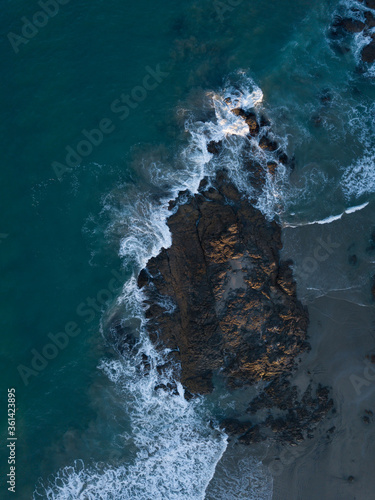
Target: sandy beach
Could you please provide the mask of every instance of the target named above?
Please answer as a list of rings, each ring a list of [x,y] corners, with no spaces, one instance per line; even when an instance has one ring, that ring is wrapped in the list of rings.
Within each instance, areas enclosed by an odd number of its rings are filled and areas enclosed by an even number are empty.
[[[314,438],[294,448],[281,450],[270,449],[265,462],[275,470],[273,500],[314,500],[318,498],[350,500],[367,500],[375,497],[375,484],[374,470],[375,452],[375,427],[374,423],[375,405],[375,312],[371,295],[371,278],[372,250],[365,235],[371,233],[371,222],[370,211],[367,207],[363,210],[346,216],[332,224],[308,226],[284,230],[284,254],[293,254],[299,294],[303,302],[308,306],[310,318],[309,335],[311,351],[303,357],[296,378],[296,383],[302,388],[311,377],[317,382],[330,387],[336,411],[320,423],[314,434]],[[329,256],[323,261],[313,264],[313,255],[320,255],[316,250],[319,241],[334,243]],[[309,266],[314,272],[308,272]]]
[[[327,418],[319,427],[313,440],[296,448],[293,455],[285,453],[284,466],[280,468],[280,473],[274,477],[274,500],[294,499],[309,500],[318,498],[352,500],[365,500],[374,498],[375,484],[374,471],[375,450],[374,446],[375,430],[373,417],[375,396],[375,365],[370,363],[369,358],[375,351],[373,332],[375,315],[372,307],[359,306],[342,299],[319,298],[310,305],[312,350],[306,357],[301,367],[300,378],[301,382],[309,377],[308,372],[312,373],[317,380],[331,386],[337,413]],[[278,453],[273,451],[266,458],[271,460]],[[328,431],[334,426],[333,433]]]

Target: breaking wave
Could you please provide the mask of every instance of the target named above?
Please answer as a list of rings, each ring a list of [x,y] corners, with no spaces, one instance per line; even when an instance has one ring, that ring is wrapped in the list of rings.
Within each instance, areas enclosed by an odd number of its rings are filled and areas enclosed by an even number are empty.
[[[260,114],[263,97],[262,90],[241,72],[234,84],[227,84],[222,92],[208,92],[205,97],[211,104],[212,119],[205,121],[196,120],[187,112],[185,126],[190,135],[190,141],[173,164],[152,160],[146,168],[148,189],[142,191],[135,189],[127,191],[125,201],[120,189],[108,195],[104,201],[104,211],[110,212],[113,219],[111,230],[121,230],[123,235],[119,253],[131,274],[113,308],[103,319],[103,332],[111,326],[108,318],[121,315],[121,328],[131,332],[137,344],[119,351],[115,359],[102,359],[98,367],[114,386],[115,392],[131,422],[131,440],[137,451],[133,460],[118,464],[88,463],[78,460],[73,464],[60,470],[51,478],[38,482],[33,498],[45,498],[53,500],[94,499],[191,499],[203,499],[216,467],[227,447],[227,435],[216,427],[212,409],[202,396],[186,401],[182,385],[174,379],[174,369],[159,371],[160,366],[166,363],[167,349],[164,353],[154,348],[147,335],[142,292],[137,288],[137,275],[150,258],[172,243],[166,220],[170,214],[169,203],[181,191],[197,192],[201,179],[226,166],[230,176],[240,189],[249,196],[253,195],[252,186],[243,167],[243,149],[251,141],[253,153],[266,169],[267,159],[276,157],[262,150],[259,145],[259,137],[250,139],[245,121],[231,112],[234,105]],[[247,498],[270,500],[272,492],[272,481],[255,459],[249,463],[251,480],[246,483]],[[258,204],[271,218],[277,198],[273,180],[267,178],[267,189],[274,194],[258,198]],[[211,141],[222,143],[220,155],[216,158],[206,148]],[[244,494],[244,483],[239,482],[237,493],[235,489],[227,493],[241,499]],[[168,314],[173,304],[161,303]],[[285,168],[280,164],[280,176],[284,175]]]

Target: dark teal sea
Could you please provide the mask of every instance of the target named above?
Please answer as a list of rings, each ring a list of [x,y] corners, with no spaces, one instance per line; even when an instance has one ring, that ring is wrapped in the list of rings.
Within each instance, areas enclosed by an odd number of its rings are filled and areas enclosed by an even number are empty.
[[[280,178],[259,204],[269,217],[280,217],[285,225],[299,225],[341,214],[350,207],[367,206],[346,216],[348,233],[360,223],[364,240],[371,234],[374,205],[374,88],[371,76],[358,72],[355,40],[346,42],[351,50],[343,55],[333,49],[327,34],[338,0],[251,0],[134,2],[114,0],[64,1],[49,15],[39,16],[39,29],[27,24],[41,8],[37,1],[4,0],[0,14],[2,75],[0,81],[1,118],[0,243],[1,292],[0,395],[0,498],[107,499],[203,499],[206,486],[225,447],[225,436],[211,435],[207,425],[212,409],[209,403],[180,403],[168,414],[168,400],[149,401],[149,386],[142,385],[133,365],[116,353],[108,333],[108,316],[128,315],[127,327],[139,330],[140,318],[131,276],[168,240],[164,222],[166,198],[180,186],[194,187],[205,169],[203,156],[197,152],[201,120],[216,122],[213,112],[207,109],[207,95],[224,95],[228,80],[259,87],[263,94],[262,103],[273,123],[274,131],[297,161],[292,178]],[[8,455],[7,389],[16,388],[16,495],[7,491]],[[371,300],[366,294],[374,263],[365,257],[358,271],[338,285],[343,289],[357,278],[365,291],[358,300]],[[290,244],[290,251],[304,249],[312,236],[304,232]],[[323,293],[335,288],[335,279],[316,279],[313,287]],[[264,489],[257,498],[269,498],[272,485],[264,472]],[[332,97],[328,106],[322,104],[327,93]],[[175,446],[179,455],[168,461]],[[301,288],[309,298],[308,286],[304,282]],[[162,427],[164,413],[168,427]]]

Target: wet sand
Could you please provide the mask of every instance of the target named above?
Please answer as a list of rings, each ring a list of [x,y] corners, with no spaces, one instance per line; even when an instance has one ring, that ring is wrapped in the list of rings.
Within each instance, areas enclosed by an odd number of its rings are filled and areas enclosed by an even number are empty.
[[[310,318],[309,338],[312,350],[303,357],[296,378],[297,385],[304,386],[311,377],[317,382],[330,387],[336,411],[328,415],[318,426],[314,432],[314,438],[294,447],[288,447],[280,451],[273,446],[264,462],[274,470],[273,500],[314,500],[322,498],[329,500],[369,500],[375,497],[375,355],[375,311],[371,288],[374,253],[369,243],[373,222],[370,209],[366,208],[355,214],[346,215],[340,220],[331,224],[310,226],[284,230],[284,253],[294,259],[299,297],[308,306]]]
[[[309,306],[311,323],[310,328],[312,349],[302,363],[298,379],[301,384],[309,378],[309,371],[315,380],[332,387],[332,396],[335,403],[336,413],[327,417],[317,428],[313,439],[294,448],[282,450],[281,466],[274,476],[273,500],[282,500],[289,499],[314,500],[318,499],[367,500],[375,497],[375,477],[374,473],[375,453],[375,421],[371,412],[375,413],[375,364],[370,363],[371,355],[375,353],[374,327],[375,313],[373,306],[360,306],[341,299],[324,297],[316,300]],[[271,466],[271,470],[275,467],[273,459],[281,456],[277,450],[271,449],[265,462]],[[332,433],[328,430],[335,427]]]

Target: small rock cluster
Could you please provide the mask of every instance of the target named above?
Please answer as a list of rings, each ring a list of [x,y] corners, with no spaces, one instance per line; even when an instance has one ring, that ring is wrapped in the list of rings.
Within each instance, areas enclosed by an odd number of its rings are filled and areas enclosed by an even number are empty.
[[[364,20],[362,21],[356,18],[356,14],[360,11],[354,7],[348,12],[348,17],[336,16],[334,21],[331,27],[330,34],[332,38],[341,38],[347,33],[353,34],[362,32],[365,35],[369,36],[372,40],[362,49],[361,56],[363,62],[370,64],[375,61],[375,33],[371,32],[375,25],[375,14],[372,9],[375,9],[375,0],[357,0],[368,9],[364,11]],[[351,12],[354,17],[349,17]]]

